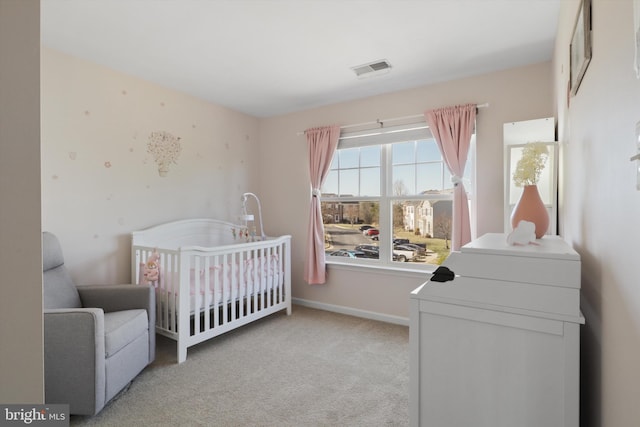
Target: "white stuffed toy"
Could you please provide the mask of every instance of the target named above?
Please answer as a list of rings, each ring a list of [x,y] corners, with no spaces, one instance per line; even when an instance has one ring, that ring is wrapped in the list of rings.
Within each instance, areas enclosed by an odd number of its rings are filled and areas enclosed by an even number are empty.
[[[521,220],[518,224],[516,228],[507,236],[507,244],[514,246],[524,246],[530,244],[537,245],[536,241],[535,230],[535,224],[529,221]]]

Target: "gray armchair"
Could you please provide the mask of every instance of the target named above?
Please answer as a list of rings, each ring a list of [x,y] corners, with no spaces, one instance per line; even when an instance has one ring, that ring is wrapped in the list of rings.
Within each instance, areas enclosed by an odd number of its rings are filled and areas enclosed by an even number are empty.
[[[45,403],[70,404],[70,414],[95,415],[155,358],[155,294],[151,286],[117,285],[75,286],[65,265],[62,251],[57,238],[52,233],[43,232],[43,241],[44,340]]]

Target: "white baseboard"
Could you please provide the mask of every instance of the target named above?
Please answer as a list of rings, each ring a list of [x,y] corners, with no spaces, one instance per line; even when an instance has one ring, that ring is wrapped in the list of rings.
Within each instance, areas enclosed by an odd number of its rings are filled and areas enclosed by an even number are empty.
[[[292,303],[312,308],[358,317],[379,321],[396,324],[407,326],[409,325],[409,319],[403,317],[390,315],[342,306],[341,306],[297,298],[292,298]]]

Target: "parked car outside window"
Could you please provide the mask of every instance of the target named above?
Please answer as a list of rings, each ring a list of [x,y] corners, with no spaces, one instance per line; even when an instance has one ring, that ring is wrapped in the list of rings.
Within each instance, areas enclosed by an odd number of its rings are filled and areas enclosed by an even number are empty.
[[[353,258],[360,258],[364,257],[364,253],[362,251],[341,249],[341,250],[332,251],[327,255],[334,256]]]
[[[379,230],[375,228],[370,228],[368,229],[363,231],[363,235],[366,236],[374,236],[379,234]]]

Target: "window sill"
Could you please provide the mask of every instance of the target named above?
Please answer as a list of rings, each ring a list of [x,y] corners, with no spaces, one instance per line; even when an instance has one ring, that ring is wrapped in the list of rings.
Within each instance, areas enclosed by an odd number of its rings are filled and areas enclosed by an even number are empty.
[[[346,270],[390,275],[395,277],[402,276],[410,278],[424,279],[432,274],[432,272],[438,267],[435,265],[429,267],[432,267],[428,269],[415,267],[414,268],[406,267],[396,267],[392,265],[358,263],[332,260],[326,260],[326,265],[331,269]]]

